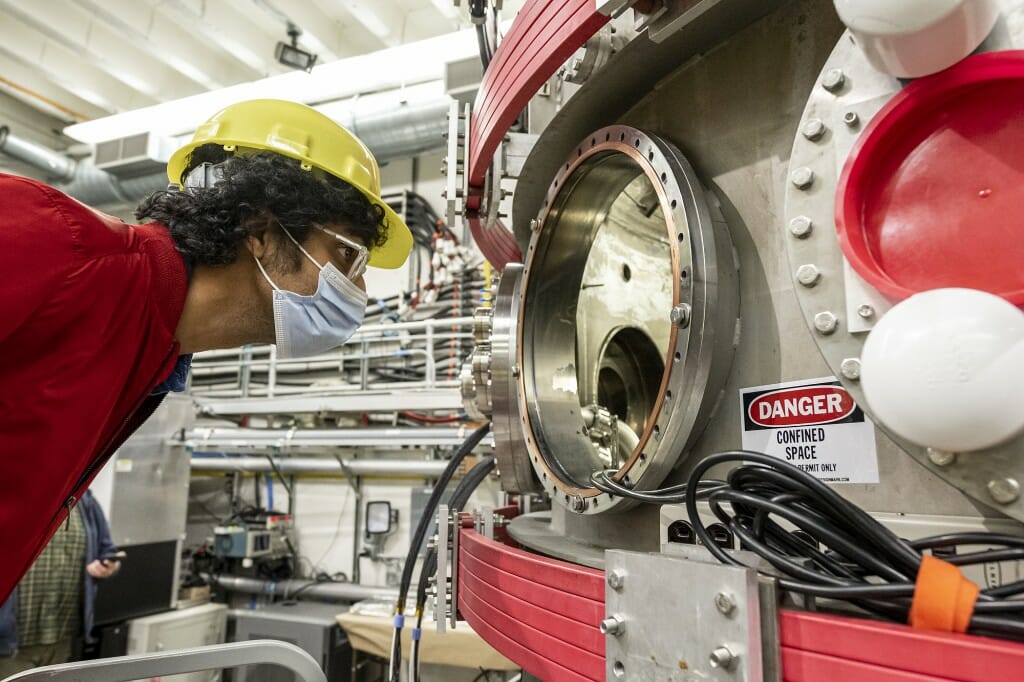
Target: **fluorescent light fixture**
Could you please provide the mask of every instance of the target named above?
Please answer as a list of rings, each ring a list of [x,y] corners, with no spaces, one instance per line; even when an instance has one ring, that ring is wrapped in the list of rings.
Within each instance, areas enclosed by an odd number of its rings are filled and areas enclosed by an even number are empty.
[[[177,136],[193,132],[198,125],[229,104],[253,98],[276,98],[308,103],[326,103],[368,93],[379,92],[443,79],[444,63],[470,57],[479,53],[474,30],[469,29],[320,65],[310,74],[297,71],[237,85],[69,126],[63,132],[77,141],[93,144],[145,132],[166,136]]]

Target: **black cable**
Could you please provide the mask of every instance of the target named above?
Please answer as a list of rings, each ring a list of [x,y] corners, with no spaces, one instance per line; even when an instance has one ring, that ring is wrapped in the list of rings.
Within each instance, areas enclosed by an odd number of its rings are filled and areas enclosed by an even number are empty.
[[[781,589],[816,597],[844,600],[884,618],[907,622],[923,551],[951,548],[955,551],[942,559],[957,566],[1024,560],[1024,537],[982,532],[950,533],[908,541],[898,537],[861,508],[846,500],[829,486],[794,465],[763,453],[739,450],[714,454],[697,463],[686,483],[654,490],[636,490],[627,479],[614,481],[614,471],[597,471],[590,482],[602,492],[654,504],[685,504],[687,515],[698,540],[722,563],[744,565],[735,554],[717,545],[698,511],[697,500],[705,499],[713,516],[730,530],[742,549],[753,552],[770,564]],[[1024,600],[1010,598],[1024,593],[1024,580],[980,590],[968,631],[974,634],[1024,639]],[[708,469],[725,464],[736,464],[724,482],[703,479]],[[973,545],[980,549],[967,553],[955,552],[956,548]],[[794,527],[803,533],[801,537],[788,530]]]
[[[485,27],[482,23],[475,26],[481,62],[485,72],[489,67],[491,57],[488,51],[487,42],[485,32]]]
[[[471,495],[495,468],[496,464],[494,457],[489,457],[480,460],[467,474],[455,489],[449,502],[450,512],[461,512],[468,502]],[[427,596],[427,589],[430,578],[437,573],[437,548],[430,548],[425,556],[420,573],[416,598],[416,634],[421,631]],[[414,652],[410,658],[410,677],[413,682],[419,682],[419,671],[418,667],[420,640],[418,636],[414,636],[412,644]],[[446,576],[438,576],[438,591],[443,591],[439,581],[446,580]],[[459,532],[459,528],[453,528],[453,532]]]
[[[392,643],[388,677],[390,682],[399,682],[401,658],[401,630],[404,625],[404,615],[408,591],[410,586],[418,552],[423,543],[445,489],[466,456],[472,452],[490,430],[490,422],[471,433],[452,455],[447,467],[437,481],[425,506],[411,540],[409,551],[406,558],[400,583],[394,618],[395,624]]]

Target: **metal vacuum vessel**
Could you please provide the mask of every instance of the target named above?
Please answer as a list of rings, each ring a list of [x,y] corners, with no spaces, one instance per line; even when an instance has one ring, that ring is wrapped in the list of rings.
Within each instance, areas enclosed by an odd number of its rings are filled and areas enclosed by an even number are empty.
[[[1024,440],[1018,435],[978,452],[962,456],[895,436],[863,396],[860,371],[864,340],[898,300],[876,288],[844,258],[833,217],[840,174],[871,120],[909,82],[879,71],[845,31],[831,2],[797,0],[779,3],[734,3],[733,11],[751,15],[745,26],[734,33],[723,29],[724,15],[711,11],[658,42],[643,34],[633,39],[587,81],[548,123],[523,166],[514,197],[513,224],[525,263],[505,268],[493,309],[481,315],[477,350],[464,375],[470,407],[492,415],[502,486],[510,492],[547,492],[552,510],[523,515],[511,522],[509,533],[522,545],[543,554],[602,568],[605,548],[657,551],[666,540],[688,541],[682,510],[644,506],[598,491],[589,481],[594,470],[617,469],[615,479],[641,490],[679,484],[702,458],[719,451],[744,448],[767,451],[804,468],[908,538],[954,529],[1019,532],[1024,513],[1017,482],[1024,479]],[[1024,45],[1019,3],[1007,1],[981,52]],[[961,284],[952,270],[934,276],[934,288]]]

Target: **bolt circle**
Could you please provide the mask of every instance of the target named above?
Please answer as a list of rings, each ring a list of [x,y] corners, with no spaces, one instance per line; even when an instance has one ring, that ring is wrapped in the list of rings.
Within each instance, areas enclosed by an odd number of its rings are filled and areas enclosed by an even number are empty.
[[[815,176],[814,171],[807,167],[801,167],[794,170],[791,175],[791,182],[799,189],[807,189],[813,184]]]
[[[802,133],[805,138],[812,141],[817,141],[824,135],[826,128],[822,120],[817,118],[812,118],[806,122],[802,129]]]
[[[679,328],[685,328],[690,325],[691,317],[691,308],[688,304],[682,303],[673,307],[670,312],[670,320],[673,325]]]
[[[796,274],[796,278],[799,283],[806,287],[814,287],[820,280],[822,275],[820,270],[814,264],[804,264],[799,267]]]
[[[715,595],[714,602],[716,607],[720,613],[727,616],[731,615],[736,609],[736,603],[732,596],[724,592],[720,592]]]
[[[991,479],[987,485],[987,490],[992,499],[1001,504],[1009,504],[1016,501],[1020,496],[1020,483],[1015,479],[1011,478]]]
[[[816,314],[814,318],[814,326],[817,331],[824,335],[828,335],[834,333],[838,325],[838,319],[831,311],[825,311]]]
[[[957,453],[933,448],[927,448],[927,453],[930,461],[935,465],[941,467],[948,466],[956,462],[957,457]]]
[[[822,86],[828,91],[834,93],[841,89],[845,82],[845,75],[841,69],[835,68],[837,69],[832,69],[826,73],[822,80]]]
[[[805,216],[797,216],[790,221],[789,226],[790,233],[795,237],[802,239],[807,238],[812,233],[813,225],[811,219]]]

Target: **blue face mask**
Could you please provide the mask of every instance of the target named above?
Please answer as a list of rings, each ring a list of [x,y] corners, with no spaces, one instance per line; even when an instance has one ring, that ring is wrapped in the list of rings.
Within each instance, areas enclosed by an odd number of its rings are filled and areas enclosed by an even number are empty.
[[[321,354],[330,351],[348,340],[363,322],[367,299],[367,294],[345,276],[332,263],[322,266],[281,226],[286,235],[320,271],[317,289],[313,295],[307,296],[279,289],[270,278],[257,258],[256,262],[264,277],[273,288],[273,306],[277,351],[277,356],[284,359]]]

